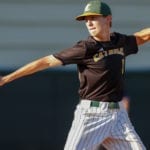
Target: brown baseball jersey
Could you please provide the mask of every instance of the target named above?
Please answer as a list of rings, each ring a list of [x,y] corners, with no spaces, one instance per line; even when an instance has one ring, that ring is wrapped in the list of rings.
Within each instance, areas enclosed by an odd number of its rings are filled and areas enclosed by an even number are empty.
[[[123,96],[124,88],[124,79],[125,57],[131,54],[136,53],[137,53],[138,49],[135,37],[132,35],[125,35],[118,33],[115,32],[111,34],[111,39],[110,41],[102,42],[97,41],[93,38],[90,36],[85,40],[80,41],[76,43],[73,47],[66,49],[60,52],[54,54],[54,58],[55,57],[63,62],[63,65],[72,64],[77,64],[78,71],[80,84],[79,91],[79,95],[81,99],[85,99],[98,101],[111,102],[116,102],[121,100]]]

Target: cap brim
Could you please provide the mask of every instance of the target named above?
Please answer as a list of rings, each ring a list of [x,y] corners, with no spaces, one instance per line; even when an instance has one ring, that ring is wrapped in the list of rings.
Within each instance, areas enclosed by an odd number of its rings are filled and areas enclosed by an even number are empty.
[[[88,16],[102,16],[102,14],[95,13],[87,12],[88,13],[84,13],[76,17],[75,19],[79,21],[85,20],[85,17]]]

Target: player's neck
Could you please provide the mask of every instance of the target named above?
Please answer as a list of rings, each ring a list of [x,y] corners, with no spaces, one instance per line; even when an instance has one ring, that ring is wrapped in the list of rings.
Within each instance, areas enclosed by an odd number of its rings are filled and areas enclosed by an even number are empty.
[[[110,30],[104,30],[104,31],[97,35],[98,36],[93,36],[93,37],[96,41],[100,41],[101,43],[101,41],[105,42],[106,41],[110,41]]]

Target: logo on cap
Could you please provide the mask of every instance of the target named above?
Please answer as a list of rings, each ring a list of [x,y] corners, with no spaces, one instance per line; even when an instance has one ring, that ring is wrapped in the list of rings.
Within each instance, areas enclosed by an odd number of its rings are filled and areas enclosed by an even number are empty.
[[[86,6],[84,11],[86,11],[84,12],[90,11],[91,4],[87,4],[87,6]]]

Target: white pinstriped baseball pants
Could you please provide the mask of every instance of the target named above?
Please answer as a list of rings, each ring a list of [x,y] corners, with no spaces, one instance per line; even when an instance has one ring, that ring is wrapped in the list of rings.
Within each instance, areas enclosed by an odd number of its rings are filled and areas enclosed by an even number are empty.
[[[108,103],[106,102],[100,102],[100,107],[91,107],[90,105],[90,101],[88,100],[81,100],[81,103],[77,105],[77,107],[75,111],[73,123],[69,133],[67,139],[64,149],[65,150],[99,150],[99,145],[101,144],[107,148],[107,150],[146,150],[146,149],[138,135],[136,133],[129,119],[128,114],[124,108],[122,102],[119,102],[120,109],[109,109],[108,107]]]

